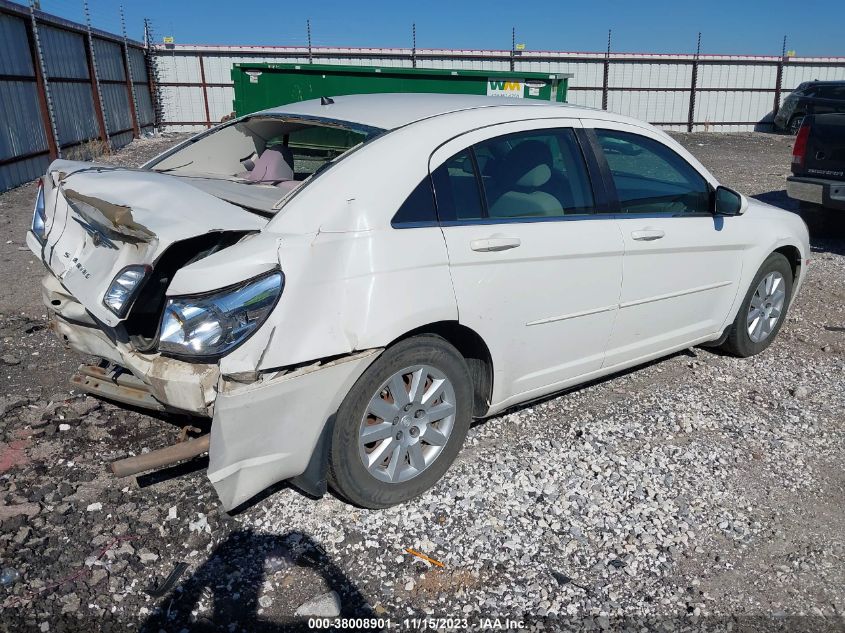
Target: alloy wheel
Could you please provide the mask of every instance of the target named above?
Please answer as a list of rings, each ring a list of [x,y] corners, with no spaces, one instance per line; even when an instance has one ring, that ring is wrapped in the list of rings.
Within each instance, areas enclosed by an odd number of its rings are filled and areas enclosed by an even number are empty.
[[[454,387],[444,373],[429,365],[417,365],[402,369],[386,380],[370,400],[359,427],[359,455],[366,469],[373,477],[388,483],[404,482],[417,476],[434,462],[446,446],[455,423],[456,399]]]
[[[771,335],[782,315],[785,301],[785,281],[783,276],[780,272],[774,271],[764,277],[757,286],[750,302],[747,318],[747,331],[752,342],[759,343],[765,340]]]

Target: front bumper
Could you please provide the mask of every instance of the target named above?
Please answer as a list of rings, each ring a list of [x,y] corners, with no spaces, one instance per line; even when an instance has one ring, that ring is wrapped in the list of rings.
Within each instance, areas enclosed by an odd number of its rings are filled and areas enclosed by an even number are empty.
[[[119,372],[108,372],[89,367],[81,369],[72,381],[75,387],[118,401],[154,409],[172,409],[212,418],[208,474],[226,511],[234,508],[273,484],[305,472],[325,425],[330,421],[354,383],[383,350],[372,349],[293,369],[257,372],[255,381],[245,383],[220,373],[218,364],[194,364],[154,354],[139,354],[128,345],[112,340],[51,274],[42,280],[42,295],[51,316],[51,329],[73,350],[105,359],[132,374],[121,378]]]
[[[787,194],[790,198],[819,205],[829,209],[845,210],[845,182],[841,181],[790,175],[787,179]]]

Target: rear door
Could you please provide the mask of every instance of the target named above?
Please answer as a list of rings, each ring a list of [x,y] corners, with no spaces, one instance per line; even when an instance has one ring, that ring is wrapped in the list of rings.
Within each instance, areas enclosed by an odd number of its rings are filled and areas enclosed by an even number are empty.
[[[656,356],[721,331],[738,289],[745,249],[750,248],[750,238],[738,217],[716,217],[710,212],[711,183],[690,161],[681,148],[668,145],[664,136],[653,130],[604,121],[584,121],[596,152],[605,163],[608,185],[615,193],[614,213],[624,241],[623,284],[618,317],[608,346],[604,366],[611,367]]]
[[[458,137],[435,151],[430,162],[440,221],[447,244],[460,321],[477,332],[489,345],[495,369],[493,401],[497,405],[544,394],[601,368],[605,348],[615,316],[621,285],[623,241],[614,219],[594,213],[597,205],[574,128],[576,120],[541,120],[493,126]]]

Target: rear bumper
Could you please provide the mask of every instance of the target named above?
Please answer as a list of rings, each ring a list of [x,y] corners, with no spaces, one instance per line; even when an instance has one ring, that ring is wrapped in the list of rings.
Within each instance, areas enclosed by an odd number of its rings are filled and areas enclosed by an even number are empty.
[[[830,209],[845,210],[845,181],[830,180],[797,176],[789,176],[787,180],[787,193],[790,198],[819,205]]]
[[[371,349],[325,363],[318,363],[292,371],[265,374],[255,383],[244,385],[222,381],[215,407],[211,430],[208,475],[224,507],[229,511],[274,483],[297,476],[305,472],[324,427],[331,422],[343,399],[363,372],[381,353],[382,349]]]
[[[128,345],[111,339],[78,302],[51,273],[42,277],[42,299],[51,316],[50,328],[67,346],[80,353],[102,358],[129,371],[146,386],[153,398],[166,408],[178,410],[201,416],[211,416],[220,374],[217,364],[197,364],[184,362],[154,354],[143,354],[135,351]],[[83,382],[76,382],[74,386],[87,391],[97,392],[92,383],[88,389]]]

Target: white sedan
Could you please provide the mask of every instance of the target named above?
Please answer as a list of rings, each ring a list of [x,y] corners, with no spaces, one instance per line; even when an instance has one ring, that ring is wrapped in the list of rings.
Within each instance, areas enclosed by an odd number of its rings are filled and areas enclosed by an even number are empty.
[[[209,434],[112,465],[123,476],[209,451],[208,476],[227,510],[286,478],[311,494],[322,494],[328,485],[351,503],[373,508],[390,506],[418,495],[441,479],[460,450],[471,421],[694,345],[713,344],[741,357],[761,352],[774,340],[806,272],[810,252],[806,227],[799,217],[726,189],[676,141],[648,124],[602,111],[547,103],[453,95],[382,94],[337,97],[299,103],[246,116],[197,135],[138,169],[56,160],[43,178],[27,243],[48,267],[42,290],[56,333],[74,350],[103,359],[98,365],[83,365],[72,380],[78,388],[119,402],[211,418]]]

